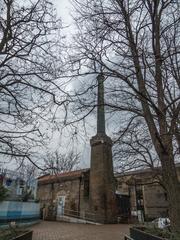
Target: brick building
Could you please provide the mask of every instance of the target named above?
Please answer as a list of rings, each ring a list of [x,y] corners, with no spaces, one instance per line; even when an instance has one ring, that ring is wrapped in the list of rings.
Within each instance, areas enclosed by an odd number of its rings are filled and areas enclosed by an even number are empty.
[[[48,210],[46,216],[47,219],[55,219],[59,216],[63,215],[78,216],[85,216],[85,210],[88,209],[89,189],[89,169],[85,169],[83,170],[73,171],[56,175],[46,175],[38,178],[38,197],[40,201],[41,208],[48,207]]]
[[[150,219],[148,220],[156,218],[168,216],[168,204],[167,195],[165,190],[159,183],[159,179],[160,175],[157,172],[161,169],[157,169],[153,173],[151,169],[142,169],[144,170],[139,170],[128,172],[124,174],[116,174],[115,176],[117,180],[117,192],[121,195],[125,196],[129,196],[130,205],[131,211],[131,216],[137,216],[137,211],[142,211],[144,219]],[[176,169],[180,182],[180,164],[176,164]]]
[[[146,219],[152,219],[168,215],[168,204],[166,192],[160,185],[155,177],[153,172],[149,169],[133,171],[123,174],[115,174],[116,190],[116,200],[119,207],[118,216],[120,220],[128,218],[138,218],[138,211],[141,211]],[[52,217],[56,218],[59,214],[63,214],[71,216],[79,216],[90,220],[94,220],[94,216],[89,207],[89,186],[90,168],[81,170],[58,174],[59,175],[48,175],[40,177],[38,181],[38,198],[40,199],[41,207],[45,206],[54,206],[54,213],[50,212],[48,219]],[[180,164],[177,164],[177,171],[180,181]],[[61,204],[58,210],[58,203]]]
[[[115,177],[113,173],[112,152],[112,140],[106,135],[105,128],[104,95],[104,78],[102,73],[97,76],[98,87],[97,112],[97,134],[91,138],[90,142],[91,146],[91,160],[90,169],[76,171],[58,174],[53,176],[48,175],[39,178],[38,185],[38,196],[42,207],[46,205],[44,217],[48,219],[55,219],[63,215],[69,215],[76,216],[103,223],[113,223],[130,217],[141,213],[141,217],[152,218],[158,217],[162,215],[166,215],[168,206],[165,193],[161,186],[154,181],[155,178],[150,170],[144,170],[126,173],[127,174],[116,174]]]

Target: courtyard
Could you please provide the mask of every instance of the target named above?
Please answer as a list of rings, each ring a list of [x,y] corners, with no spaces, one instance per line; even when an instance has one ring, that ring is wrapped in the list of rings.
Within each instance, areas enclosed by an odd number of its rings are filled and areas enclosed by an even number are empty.
[[[82,224],[78,224],[59,222],[42,221],[42,222],[32,227],[33,233],[33,240],[122,240],[124,239],[124,235],[129,233],[129,225],[125,224],[114,224],[98,225]]]

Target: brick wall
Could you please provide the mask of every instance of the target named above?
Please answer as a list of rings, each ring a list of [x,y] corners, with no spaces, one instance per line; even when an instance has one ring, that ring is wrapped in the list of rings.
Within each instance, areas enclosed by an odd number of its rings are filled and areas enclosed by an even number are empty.
[[[37,194],[39,201],[40,199],[41,208],[43,207],[47,207],[53,205],[56,209],[57,207],[58,199],[61,195],[65,197],[65,201],[64,212],[67,215],[84,215],[88,205],[87,203],[88,201],[88,192],[87,185],[86,187],[87,182],[84,177],[80,176],[79,177],[67,179],[59,179],[55,182],[49,183],[48,182],[39,184],[38,186],[38,190]],[[86,191],[83,190],[86,189]]]

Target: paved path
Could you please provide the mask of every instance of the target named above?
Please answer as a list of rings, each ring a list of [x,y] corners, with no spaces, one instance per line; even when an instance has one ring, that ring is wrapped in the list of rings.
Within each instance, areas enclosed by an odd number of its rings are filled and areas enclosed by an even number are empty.
[[[124,240],[124,234],[127,234],[129,231],[129,226],[126,224],[114,224],[100,225],[78,224],[69,223],[55,222],[51,222],[45,221],[32,227],[33,231],[33,240]]]

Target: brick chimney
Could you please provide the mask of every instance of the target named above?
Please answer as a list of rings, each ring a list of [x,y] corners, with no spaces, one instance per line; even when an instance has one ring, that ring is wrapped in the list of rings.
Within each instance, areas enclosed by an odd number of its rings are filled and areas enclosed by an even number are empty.
[[[112,142],[111,138],[106,135],[105,128],[105,122],[104,99],[104,77],[102,72],[97,77],[98,84],[97,115],[97,134],[90,140],[91,148],[91,155],[90,178],[90,208],[95,217],[95,221],[103,223],[115,223],[117,220],[117,209],[115,191],[115,184],[113,171],[112,152]]]

